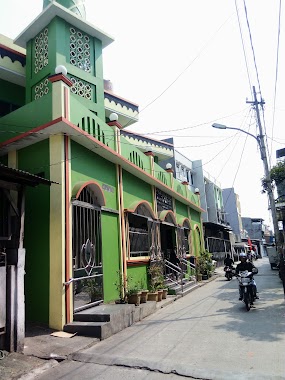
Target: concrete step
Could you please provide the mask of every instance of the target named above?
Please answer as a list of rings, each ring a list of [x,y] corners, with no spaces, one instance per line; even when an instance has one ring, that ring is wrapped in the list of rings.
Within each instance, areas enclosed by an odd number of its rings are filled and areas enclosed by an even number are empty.
[[[97,307],[93,307],[93,308],[88,309],[78,312],[74,314],[74,321],[87,322],[110,322],[111,318],[111,317],[110,313],[99,312],[101,311]]]
[[[192,285],[188,287],[184,287],[183,290],[183,292],[179,291],[175,294],[180,295],[184,296],[188,294],[200,286],[198,283],[193,283]]]
[[[111,336],[112,334],[112,328],[110,322],[72,322],[70,323],[65,325],[63,331],[70,333],[76,333],[79,335],[99,338],[100,339],[102,340],[107,338]]]
[[[156,308],[156,302],[152,301],[148,301],[147,303],[137,306],[130,304],[103,304],[78,312],[74,314],[74,322],[68,324],[64,326],[64,331],[74,333],[76,332],[78,335],[93,336],[102,340],[130,326],[136,322],[155,312]]]
[[[180,280],[177,284],[177,282],[173,282],[168,280],[167,280],[164,282],[165,286],[166,287],[176,292],[177,295],[177,292],[181,292],[181,284]],[[185,289],[189,287],[192,287],[195,283],[196,285],[196,281],[192,280],[184,279],[183,282],[183,289]]]

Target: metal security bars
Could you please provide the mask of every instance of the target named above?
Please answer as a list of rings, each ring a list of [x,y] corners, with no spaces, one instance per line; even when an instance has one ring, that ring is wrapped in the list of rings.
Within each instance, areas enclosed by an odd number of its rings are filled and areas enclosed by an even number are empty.
[[[102,258],[101,235],[101,210],[97,203],[96,196],[86,186],[82,191],[78,199],[72,202],[73,206],[73,255],[74,311],[78,311],[89,306],[103,301],[103,275]]]

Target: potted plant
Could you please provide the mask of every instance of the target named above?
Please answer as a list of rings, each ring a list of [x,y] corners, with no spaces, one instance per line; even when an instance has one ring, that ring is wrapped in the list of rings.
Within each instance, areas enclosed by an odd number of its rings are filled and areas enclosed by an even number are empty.
[[[141,280],[141,297],[140,302],[142,303],[146,303],[148,299],[148,295],[149,291],[146,288],[144,281]]]
[[[95,278],[91,278],[93,279],[87,279],[85,283],[86,288],[88,293],[90,297],[90,302],[92,303],[96,301],[101,300],[103,296],[102,286],[98,282],[97,283]]]
[[[199,281],[208,279],[209,273],[211,273],[212,267],[211,255],[207,250],[203,250],[205,251],[202,251],[197,259],[196,264],[196,270],[197,280]]]
[[[154,301],[158,302],[158,292],[154,287],[150,286],[149,288],[148,297],[148,301]]]
[[[126,294],[124,281],[122,275],[120,271],[116,271],[118,280],[114,284],[119,294],[119,299],[114,302],[117,304],[124,304],[127,302],[127,298]],[[131,280],[130,278],[126,277],[125,280],[127,284],[127,281]]]
[[[127,293],[127,300],[129,304],[136,304],[134,305],[138,306],[140,305],[141,295],[141,291],[136,287],[132,288],[130,288]]]
[[[161,289],[163,290],[162,299],[166,299],[167,298],[168,290],[167,288],[163,288],[165,289]]]
[[[150,267],[148,271],[150,279],[150,289],[151,293],[157,293],[157,298],[155,294],[153,297],[158,301],[162,300],[164,285],[163,268],[159,263],[155,263],[150,266]],[[150,300],[152,297],[149,292],[148,299]]]

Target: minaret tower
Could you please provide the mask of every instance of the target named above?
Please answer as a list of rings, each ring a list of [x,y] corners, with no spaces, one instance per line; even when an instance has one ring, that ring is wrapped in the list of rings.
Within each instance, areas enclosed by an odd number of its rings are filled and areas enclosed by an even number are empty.
[[[25,48],[27,52],[26,71],[26,103],[37,101],[51,92],[51,84],[47,77],[54,74],[56,66],[63,65],[67,70],[67,77],[72,81],[71,94],[82,104],[97,115],[101,119],[105,122],[102,49],[114,41],[112,37],[86,21],[84,1],[80,0],[43,0],[43,12],[16,38],[15,43]]]
[[[69,10],[73,12],[84,19],[86,19],[85,4],[84,6],[85,0],[56,0],[56,2],[60,4]],[[43,9],[44,9],[50,5],[55,0],[43,0]]]

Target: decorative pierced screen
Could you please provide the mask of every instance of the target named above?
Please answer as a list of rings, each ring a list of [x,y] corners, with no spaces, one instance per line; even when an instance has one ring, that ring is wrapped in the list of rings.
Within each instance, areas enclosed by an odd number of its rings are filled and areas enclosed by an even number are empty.
[[[70,27],[70,63],[75,66],[89,73],[91,72],[90,51],[90,37],[78,30],[73,27]]]
[[[36,100],[49,93],[49,83],[50,83],[48,79],[47,78],[37,84],[34,88],[34,99]]]
[[[161,172],[158,172],[157,178],[162,182],[167,185],[167,181],[166,177],[164,173],[160,171]]]
[[[135,165],[140,167],[140,168],[144,170],[144,167],[143,162],[138,153],[134,151],[132,151],[131,153],[130,151],[129,157],[129,161],[130,161],[135,164]]]
[[[177,192],[182,195],[184,195],[184,193],[182,188],[179,184],[177,187]]]
[[[90,100],[92,99],[92,86],[87,82],[75,77],[69,76],[70,79],[73,84],[71,88],[71,92],[87,99]]]
[[[46,66],[48,65],[48,28],[45,28],[42,32],[37,35],[34,41],[34,73],[36,74],[40,71]]]

